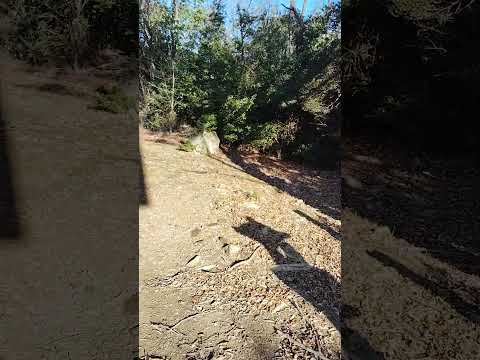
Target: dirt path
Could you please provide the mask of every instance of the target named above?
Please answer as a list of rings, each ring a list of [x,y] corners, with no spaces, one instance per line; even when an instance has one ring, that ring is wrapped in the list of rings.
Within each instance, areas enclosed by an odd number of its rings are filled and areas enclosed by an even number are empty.
[[[345,157],[342,162],[342,172],[346,179],[342,187],[343,205],[347,208],[342,218],[343,226],[342,262],[347,263],[342,272],[342,300],[345,306],[343,313],[344,323],[370,342],[371,347],[383,354],[383,359],[471,359],[480,357],[480,290],[478,242],[478,172],[469,170],[468,163],[453,159],[441,161],[426,157],[419,165],[409,166],[411,160],[402,148],[388,147],[384,150],[375,142],[360,138],[353,142],[345,142]],[[348,348],[349,336],[342,336],[342,345]]]
[[[393,146],[383,149],[371,139],[359,137],[354,143],[344,144],[346,157],[342,161],[342,170],[344,174],[353,176],[364,186],[358,187],[346,186],[342,188],[344,206],[353,209],[361,216],[393,229],[396,235],[408,241],[414,246],[426,248],[430,255],[469,274],[480,275],[480,219],[478,215],[480,207],[480,173],[468,159],[436,159],[432,156],[426,156],[413,168],[409,163],[413,159],[400,148]],[[373,163],[365,160],[373,156],[382,163]]]
[[[142,149],[148,204],[140,208],[140,354],[150,358],[171,359],[292,359],[339,358],[338,312],[340,297],[340,251],[339,220],[325,214],[315,207],[306,204],[324,198],[324,204],[338,211],[340,194],[338,176],[333,173],[314,173],[284,164],[256,164],[250,159],[243,159],[256,169],[255,174],[264,173],[263,180],[249,174],[224,155],[215,158],[179,151],[178,146],[163,139],[162,142],[142,141]],[[263,181],[276,178],[275,186]],[[279,188],[278,182],[291,186]]]
[[[3,177],[14,187],[8,203],[14,227],[8,233],[2,234],[0,272],[8,275],[0,290],[0,359],[102,358],[122,352],[117,358],[129,358],[139,344],[132,342],[130,348],[123,348],[135,331],[138,318],[135,289],[125,290],[125,284],[140,281],[140,353],[167,359],[290,359],[339,358],[338,316],[340,296],[339,176],[333,173],[314,173],[289,164],[270,161],[255,163],[253,158],[209,158],[179,151],[176,144],[142,142],[148,203],[140,208],[140,276],[120,270],[137,266],[137,225],[138,198],[117,189],[135,187],[131,174],[138,172],[138,162],[131,156],[137,152],[138,142],[130,136],[137,131],[137,124],[127,115],[113,115],[91,109],[94,91],[104,80],[82,74],[75,75],[42,68],[32,68],[14,61],[0,53],[3,92],[1,132],[9,142],[1,151],[9,159],[11,167]],[[84,321],[95,317],[112,320],[93,323]],[[63,318],[53,322],[60,311]],[[118,329],[115,337],[111,336],[112,329]]]
[[[133,188],[136,180],[130,174],[137,172],[138,161],[131,154],[138,154],[138,140],[130,135],[136,132],[137,124],[124,114],[116,115],[95,111],[89,108],[95,87],[103,80],[80,74],[76,76],[57,76],[55,71],[41,68],[33,69],[0,53],[2,96],[1,141],[1,157],[9,159],[10,169],[0,174],[3,183],[10,183],[9,201],[0,204],[7,207],[12,226],[8,234],[0,232],[0,272],[3,276],[0,288],[0,359],[86,359],[131,358],[138,345],[130,331],[139,320],[135,299],[138,281],[135,273],[124,272],[120,269],[137,267],[137,200],[132,191],[120,192],[118,188]],[[38,90],[41,86],[53,83],[62,86],[48,88],[65,89],[78,95],[61,94]],[[130,349],[124,346],[131,341]],[[91,321],[100,318],[104,321]]]
[[[415,359],[444,359],[467,360],[480,357],[480,311],[479,307],[480,279],[475,275],[465,273],[454,267],[431,256],[425,248],[412,246],[408,241],[394,236],[388,227],[375,224],[347,210],[342,220],[347,226],[343,227],[344,242],[342,248],[342,261],[349,265],[342,270],[342,283],[343,319],[346,325],[368,340],[372,348],[383,354],[381,359],[390,360]],[[342,336],[342,345],[348,347],[355,340]],[[359,356],[358,359],[371,358]]]

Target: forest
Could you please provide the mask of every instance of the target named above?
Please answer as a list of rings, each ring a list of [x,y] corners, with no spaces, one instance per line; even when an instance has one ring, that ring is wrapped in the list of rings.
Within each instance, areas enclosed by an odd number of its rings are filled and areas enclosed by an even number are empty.
[[[27,354],[29,344],[40,353],[36,358],[50,358],[55,351],[59,358],[92,358],[92,351],[124,350],[139,345],[144,359],[228,359],[340,359],[345,354],[352,359],[440,358],[473,358],[471,349],[478,337],[479,171],[471,168],[473,158],[480,169],[480,146],[475,114],[480,101],[478,52],[480,1],[470,0],[282,0],[0,0],[0,40],[2,63],[2,111],[0,118],[1,191],[0,209],[8,220],[0,235],[23,241],[19,249],[35,244],[35,257],[17,250],[3,261],[5,269],[20,269],[26,280],[11,277],[13,295],[27,289],[27,298],[5,315],[23,336],[7,331],[13,354]],[[224,150],[241,149],[209,157],[182,150],[182,129],[217,132]],[[130,118],[125,87],[109,87],[129,76],[133,81],[135,110]],[[67,314],[65,324],[36,321],[30,317],[55,319],[59,308]],[[120,270],[134,288],[124,292],[114,270]],[[25,312],[32,299],[44,300],[49,306],[31,308],[43,312]],[[140,173],[141,202],[137,204],[137,169]],[[80,79],[84,82],[85,92],[75,91]],[[121,338],[129,338],[125,347],[118,345]],[[102,248],[108,261],[99,261]],[[96,326],[85,328],[88,319]]]
[[[321,7],[325,2],[301,1],[277,2],[277,7],[267,6],[268,2],[246,3],[227,13],[226,6],[232,7],[232,1],[167,0],[70,0],[59,3],[52,0],[1,0],[0,15],[8,15],[9,38],[0,40],[16,58],[35,64],[67,65],[80,69],[93,65],[104,48],[119,49],[140,66],[140,117],[145,127],[154,130],[173,130],[184,124],[216,130],[225,144],[247,144],[262,150],[283,150],[284,156],[310,161],[320,157],[333,158],[328,149],[336,149],[341,121],[344,135],[358,132],[383,134],[380,138],[394,138],[429,151],[446,151],[479,152],[478,136],[471,129],[478,99],[478,57],[473,50],[480,30],[476,19],[480,9],[479,2],[466,0],[446,1],[344,1]],[[457,129],[453,125],[459,121],[466,125]],[[446,142],[455,146],[444,146]]]
[[[313,164],[320,160],[334,166],[338,163],[338,144],[340,125],[340,4],[308,1],[262,2],[238,3],[222,0],[126,0],[71,0],[63,2],[31,0],[5,0],[0,8],[10,19],[10,37],[2,42],[15,57],[35,65],[68,66],[78,70],[94,67],[105,48],[119,50],[139,65],[140,91],[140,119],[145,128],[156,131],[173,131],[186,124],[197,128],[216,131],[224,145],[244,145],[266,152],[272,151],[285,157]],[[317,155],[322,148],[320,159]]]
[[[76,69],[85,68],[93,64],[100,51],[109,48],[119,50],[129,56],[136,58],[138,50],[138,2],[134,0],[69,0],[61,2],[50,0],[3,0],[0,4],[0,13],[6,15],[5,19],[9,22],[9,37],[3,41],[3,46],[19,59],[34,65],[72,66]]]
[[[397,0],[389,2],[357,0],[343,2],[342,11],[342,70],[342,84],[343,114],[342,135],[355,139],[356,134],[371,134],[379,140],[395,141],[405,148],[415,148],[419,151],[442,157],[477,154],[477,164],[480,164],[478,132],[472,131],[475,121],[471,114],[475,113],[479,98],[477,87],[479,81],[478,54],[474,51],[480,30],[477,19],[480,12],[480,2],[468,0],[444,1],[423,0],[419,1]]]
[[[243,145],[265,152],[274,151],[284,157],[311,163],[319,161],[318,153],[320,148],[325,149],[321,160],[334,167],[337,162],[340,112],[340,5],[336,3],[307,12],[308,0],[298,4],[294,1],[274,7],[255,2],[261,6],[237,6],[233,13],[227,14],[225,7],[231,3],[222,0],[206,1],[164,1],[142,0],[140,7],[140,47],[141,119],[145,127],[152,130],[172,131],[185,124],[204,130],[216,131],[224,144],[234,146]]]

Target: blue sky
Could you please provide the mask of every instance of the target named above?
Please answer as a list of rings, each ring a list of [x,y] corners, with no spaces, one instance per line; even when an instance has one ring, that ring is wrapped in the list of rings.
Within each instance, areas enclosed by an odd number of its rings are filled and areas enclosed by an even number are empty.
[[[243,7],[247,7],[254,8],[261,7],[261,8],[270,6],[279,8],[283,10],[282,4],[289,6],[290,0],[225,0],[226,9],[229,15],[235,11],[237,3]],[[325,5],[326,5],[328,0],[307,0],[306,14],[310,14],[316,10],[321,9]],[[296,0],[296,4],[297,8],[301,8],[303,4],[303,0]]]
[[[235,10],[237,3],[239,3],[247,8],[250,5],[251,8],[260,7],[270,6],[280,8],[278,9],[283,9],[282,4],[289,6],[290,0],[229,0],[225,1],[227,10]],[[323,7],[327,0],[307,0],[307,7],[306,12],[307,14],[312,12],[316,9]],[[296,0],[296,4],[297,8],[301,8],[303,4],[303,0]]]
[[[282,7],[282,4],[289,6],[291,0],[226,0],[224,1],[227,18],[227,27],[231,27],[232,19],[235,15],[237,4],[241,4],[241,7],[248,8],[255,12],[255,9],[263,8],[267,7],[276,8],[283,12],[283,11],[287,11]],[[328,4],[328,0],[307,0],[307,5],[305,13],[307,16],[321,9]],[[300,10],[303,5],[303,0],[296,0],[296,7]],[[339,0],[333,0],[336,4]],[[208,3],[211,2],[207,0]]]

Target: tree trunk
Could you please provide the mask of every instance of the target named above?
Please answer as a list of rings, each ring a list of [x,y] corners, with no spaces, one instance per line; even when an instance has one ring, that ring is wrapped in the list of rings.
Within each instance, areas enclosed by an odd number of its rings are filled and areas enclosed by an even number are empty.
[[[79,65],[78,54],[77,50],[74,50],[74,53],[73,58],[74,56],[73,63],[73,70],[76,72],[80,71],[79,70]]]
[[[295,20],[295,19],[296,0],[290,0],[290,8],[289,12],[290,22],[289,41],[288,52],[289,50],[289,55],[291,55],[295,52],[294,45],[294,36],[295,28],[294,30],[295,24],[294,26]]]
[[[301,16],[303,19],[304,15],[307,5],[308,0],[304,0],[303,3],[301,12]]]
[[[73,0],[73,17],[71,21],[70,38],[72,50],[73,63],[72,66],[75,72],[79,71],[80,65],[80,58],[84,39],[86,30],[81,27],[80,21],[83,15],[84,9],[89,0]]]
[[[172,0],[173,20],[173,27],[171,31],[171,67],[172,75],[171,88],[170,111],[170,130],[171,132],[176,117],[175,110],[175,84],[176,78],[175,80],[176,62],[176,25],[178,14],[178,9],[177,0]]]

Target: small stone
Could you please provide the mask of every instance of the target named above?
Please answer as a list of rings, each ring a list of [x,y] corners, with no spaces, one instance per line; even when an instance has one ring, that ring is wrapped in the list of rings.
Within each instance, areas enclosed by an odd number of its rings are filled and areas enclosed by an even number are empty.
[[[248,202],[243,205],[245,208],[252,209],[258,209],[260,206],[252,202]]]
[[[199,270],[206,272],[217,272],[218,270],[216,265],[208,265],[201,267]]]
[[[231,256],[237,255],[241,250],[241,246],[234,244],[225,244],[223,247],[223,249],[226,255]]]
[[[190,267],[192,267],[196,266],[200,263],[201,259],[202,258],[198,255],[196,255],[190,259],[187,263],[186,265]]]
[[[191,231],[190,233],[192,238],[198,236],[200,234],[201,230],[200,228],[196,228],[192,230]]]
[[[277,249],[276,249],[279,254],[280,254],[285,258],[287,258],[287,255],[285,251],[279,246],[278,245]]]
[[[379,159],[371,156],[355,155],[354,154],[354,159],[361,162],[364,162],[377,165],[381,165],[382,163]]]
[[[358,180],[350,176],[347,175],[343,176],[343,177],[346,184],[348,186],[355,189],[361,189],[363,188],[363,184]]]
[[[276,313],[281,311],[287,308],[289,306],[285,303],[283,302],[280,304],[271,311],[274,313]]]

